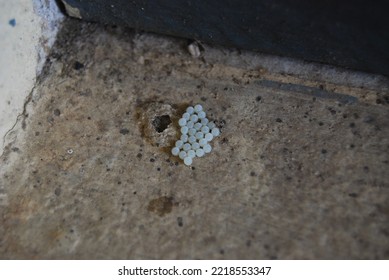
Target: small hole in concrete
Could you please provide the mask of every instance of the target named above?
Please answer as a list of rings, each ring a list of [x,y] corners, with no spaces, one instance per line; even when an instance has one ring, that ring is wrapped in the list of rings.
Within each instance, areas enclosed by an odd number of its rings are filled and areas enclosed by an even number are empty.
[[[157,132],[160,133],[164,131],[168,126],[172,122],[169,115],[164,115],[160,116],[156,116],[153,121],[152,123]]]

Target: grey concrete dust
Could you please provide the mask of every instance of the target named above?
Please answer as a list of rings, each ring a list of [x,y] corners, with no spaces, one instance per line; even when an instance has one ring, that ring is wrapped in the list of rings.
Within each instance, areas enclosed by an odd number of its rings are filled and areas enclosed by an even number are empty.
[[[389,126],[389,84],[387,78],[286,59],[207,46],[199,59],[188,54],[185,41],[118,28],[106,27],[69,20],[65,26],[26,107],[24,118],[8,136],[8,143],[1,158],[0,187],[0,258],[7,259],[309,259],[389,259]],[[170,146],[178,133],[177,119],[187,105],[201,103],[223,132],[213,143],[213,153],[195,161],[191,169],[169,154]]]

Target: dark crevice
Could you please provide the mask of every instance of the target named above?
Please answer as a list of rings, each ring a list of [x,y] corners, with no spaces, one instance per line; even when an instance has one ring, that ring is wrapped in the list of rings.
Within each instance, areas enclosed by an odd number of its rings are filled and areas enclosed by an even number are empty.
[[[160,133],[164,131],[172,122],[169,115],[163,115],[161,116],[156,116],[153,121],[152,123],[157,132]]]

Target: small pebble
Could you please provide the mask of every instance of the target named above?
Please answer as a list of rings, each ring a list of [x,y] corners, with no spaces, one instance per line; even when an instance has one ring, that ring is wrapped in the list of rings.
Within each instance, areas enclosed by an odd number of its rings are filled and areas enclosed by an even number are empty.
[[[203,118],[202,120],[201,118],[201,124],[204,126],[208,124],[209,120],[207,118]]]

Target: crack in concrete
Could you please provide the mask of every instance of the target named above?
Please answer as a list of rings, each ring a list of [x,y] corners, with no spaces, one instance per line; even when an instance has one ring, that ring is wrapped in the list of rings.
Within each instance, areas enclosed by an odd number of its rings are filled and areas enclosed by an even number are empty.
[[[9,130],[4,134],[3,139],[2,148],[2,152],[0,156],[0,160],[2,158],[5,152],[6,146],[7,137],[15,128],[21,119],[22,123],[22,127],[24,123],[26,118],[28,117],[28,114],[26,113],[28,104],[31,102],[34,90],[35,90],[37,83],[37,81],[27,96],[26,99],[23,104],[23,109],[22,113],[18,114],[17,118],[16,118],[15,122]]]

